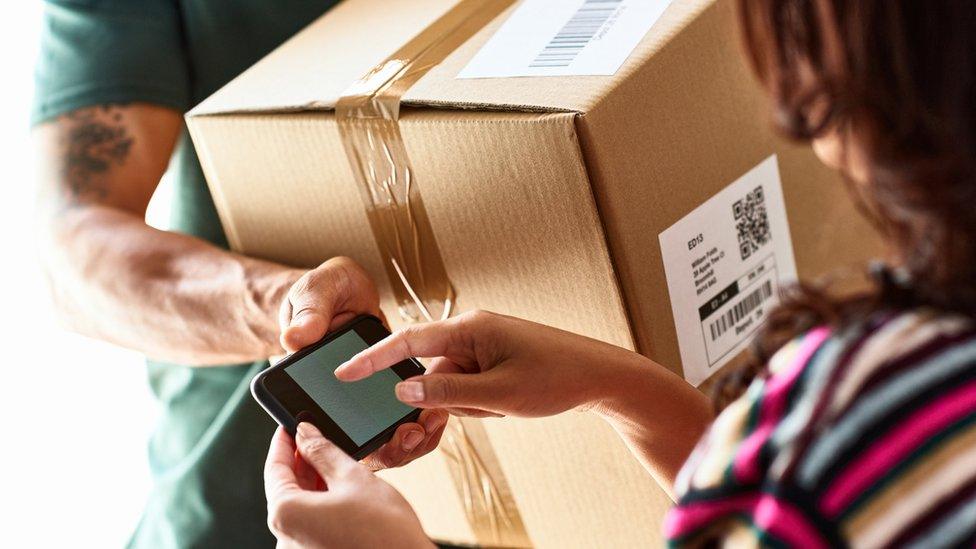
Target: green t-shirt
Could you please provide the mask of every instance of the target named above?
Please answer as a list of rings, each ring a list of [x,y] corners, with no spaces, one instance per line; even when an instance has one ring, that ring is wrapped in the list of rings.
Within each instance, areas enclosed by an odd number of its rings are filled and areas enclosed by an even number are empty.
[[[47,0],[45,12],[41,54],[37,67],[34,124],[82,107],[115,102],[148,102],[186,111],[335,4],[332,0]],[[274,541],[266,526],[266,504],[262,482],[262,465],[275,424],[249,396],[249,380],[266,362],[209,368],[149,362],[149,383],[162,408],[161,418],[148,447],[155,486],[130,545],[138,547],[273,547]],[[172,228],[225,247],[226,240],[189,137],[185,129],[170,164],[175,187]]]

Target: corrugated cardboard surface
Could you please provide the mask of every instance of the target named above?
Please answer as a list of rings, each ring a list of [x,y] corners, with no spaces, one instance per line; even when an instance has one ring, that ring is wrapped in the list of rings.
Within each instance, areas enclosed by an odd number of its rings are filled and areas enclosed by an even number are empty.
[[[445,264],[457,289],[459,309],[488,308],[544,322],[632,348],[627,323],[576,138],[573,114],[488,113],[431,111],[412,111],[404,113],[401,129]],[[385,298],[392,294],[338,138],[335,122],[329,113],[210,115],[192,119],[194,141],[207,158],[203,164],[232,247],[254,256],[300,266],[312,266],[336,255],[350,255],[375,276]]]
[[[768,106],[739,55],[732,2],[719,2],[708,7],[628,79],[581,119],[581,133],[589,171],[640,351],[680,373],[681,369],[660,247],[652,240],[693,209],[775,152],[778,156],[799,276],[815,278],[845,265],[861,262],[879,245],[869,226],[856,212],[838,175],[823,166],[808,147],[792,146],[773,135],[767,122]],[[860,243],[851,241],[850,234],[866,235]]]
[[[190,116],[218,113],[314,109],[331,110],[346,87],[391,54],[456,4],[457,0],[346,0],[192,110]],[[711,4],[712,0],[680,0],[670,6],[616,74],[612,76],[540,77],[480,79],[456,79],[456,75],[505,20],[511,9],[506,10],[430,71],[403,96],[405,105],[543,111],[588,112],[618,86],[632,79],[635,73],[704,9]]]
[[[484,308],[531,319],[643,352],[680,372],[678,353],[657,234],[771,154],[778,154],[799,271],[809,277],[866,258],[875,248],[875,239],[850,240],[849,234],[870,234],[853,211],[838,180],[819,165],[808,149],[788,146],[770,136],[760,95],[740,59],[730,1],[677,0],[614,77],[536,78],[455,81],[454,76],[505,17],[499,17],[420,81],[405,97],[409,105],[455,106],[463,110],[402,109],[401,131],[447,272],[458,291],[458,310]],[[191,112],[188,122],[232,248],[251,255],[309,268],[336,254],[351,256],[375,276],[388,318],[397,321],[390,288],[329,107],[345,87],[455,4],[453,0],[351,0],[344,3]],[[669,502],[608,426],[593,416],[573,413],[542,420],[493,420],[482,423],[533,543],[541,547],[644,547],[660,543],[661,520]],[[476,542],[448,473],[444,457],[435,453],[404,469],[383,473],[413,503],[432,537],[455,542]],[[488,112],[470,107],[500,109],[579,112]]]
[[[407,111],[400,126],[446,266],[458,291],[458,309],[485,308],[526,318],[634,348],[575,133],[575,114],[552,114]],[[336,255],[350,255],[370,271],[379,283],[388,318],[397,319],[389,286],[336,134],[335,122],[329,113],[209,115],[193,119],[194,141],[207,158],[204,165],[232,246],[250,255],[307,267]],[[668,501],[609,427],[594,417],[572,414],[546,420],[495,420],[484,424],[533,542],[541,546],[592,545],[611,540],[617,546],[648,543],[659,535],[660,512]],[[474,541],[463,517],[454,489],[446,490],[449,477],[442,456],[384,475],[409,497],[432,536],[453,541]],[[568,470],[589,481],[567,486]]]

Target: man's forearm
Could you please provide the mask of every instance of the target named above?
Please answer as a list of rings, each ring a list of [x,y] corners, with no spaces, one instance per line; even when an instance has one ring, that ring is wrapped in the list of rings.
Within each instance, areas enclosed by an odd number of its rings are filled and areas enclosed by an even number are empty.
[[[613,386],[604,389],[604,396],[594,410],[610,423],[645,467],[665,490],[673,497],[672,487],[677,474],[714,417],[712,406],[707,397],[659,364],[637,355],[632,355],[621,367],[624,375],[613,380]]]
[[[232,363],[261,359],[281,352],[278,342],[278,308],[292,283],[304,272],[230,253],[193,237],[157,230],[131,214],[100,205],[69,209],[41,229],[42,256],[57,307],[69,329],[142,352],[153,359],[198,365]]]

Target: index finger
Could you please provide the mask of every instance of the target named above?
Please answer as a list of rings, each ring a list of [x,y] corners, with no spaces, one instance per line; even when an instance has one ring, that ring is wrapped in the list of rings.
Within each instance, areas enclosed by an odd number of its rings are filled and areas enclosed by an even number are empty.
[[[294,439],[279,425],[272,439],[265,465],[264,474],[265,491],[269,503],[292,491],[300,489],[293,467],[295,456],[296,447]]]
[[[454,339],[453,331],[459,329],[456,322],[448,321],[438,321],[425,324],[416,325],[397,331],[371,347],[357,354],[337,368],[334,373],[338,379],[348,382],[360,380],[409,358],[422,357],[438,357],[447,354]]]

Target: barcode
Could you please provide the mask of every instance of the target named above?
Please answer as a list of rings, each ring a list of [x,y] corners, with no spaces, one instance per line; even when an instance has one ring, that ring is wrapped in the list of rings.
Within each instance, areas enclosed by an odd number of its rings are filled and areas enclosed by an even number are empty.
[[[772,280],[767,280],[760,288],[751,293],[741,300],[731,309],[725,313],[718,319],[710,324],[710,329],[712,341],[714,341],[724,334],[726,331],[734,326],[743,318],[752,312],[768,299],[772,296]]]
[[[538,55],[529,66],[534,67],[568,67],[580,53],[592,40],[604,25],[622,4],[624,0],[586,0],[583,4]]]

